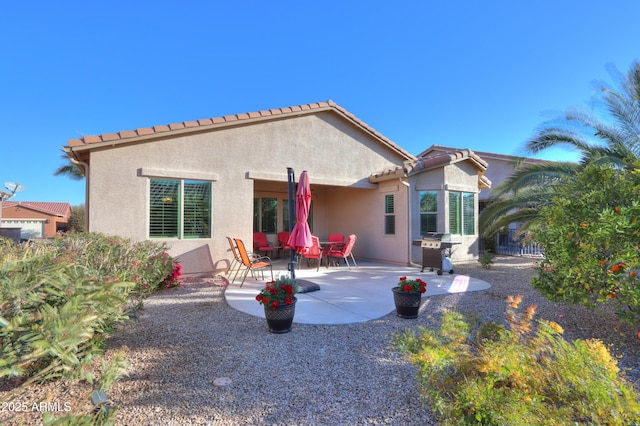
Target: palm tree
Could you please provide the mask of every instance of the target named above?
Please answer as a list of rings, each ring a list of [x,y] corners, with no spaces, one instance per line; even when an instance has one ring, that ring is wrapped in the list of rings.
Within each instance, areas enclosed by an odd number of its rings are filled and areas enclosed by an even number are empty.
[[[82,171],[76,164],[72,163],[70,157],[69,158],[65,152],[59,156],[68,163],[67,164],[60,166],[54,173],[55,176],[67,176],[75,180],[80,180],[84,178],[84,175]]]
[[[527,142],[526,149],[533,155],[553,146],[565,145],[580,152],[580,164],[611,163],[623,168],[640,157],[640,62],[634,62],[625,77],[611,67],[610,73],[615,74],[618,81],[618,90],[603,83],[600,89],[602,97],[592,110],[576,107],[568,111],[565,117],[545,124],[532,139]],[[599,109],[605,115],[606,120],[600,120],[596,113]]]
[[[602,83],[599,102],[590,110],[583,108],[575,108],[568,110],[565,116],[559,119],[544,123],[532,138],[524,145],[528,152],[535,155],[551,147],[566,146],[579,152],[579,163],[559,162],[551,162],[517,167],[511,177],[497,188],[492,201],[481,213],[479,219],[483,235],[487,237],[511,223],[520,222],[522,231],[531,230],[543,225],[538,214],[540,207],[551,202],[554,185],[572,177],[588,164],[612,164],[622,169],[630,168],[640,157],[640,62],[634,62],[625,77],[612,68],[609,72],[617,77],[617,89]],[[598,118],[598,112],[604,115],[604,121]]]

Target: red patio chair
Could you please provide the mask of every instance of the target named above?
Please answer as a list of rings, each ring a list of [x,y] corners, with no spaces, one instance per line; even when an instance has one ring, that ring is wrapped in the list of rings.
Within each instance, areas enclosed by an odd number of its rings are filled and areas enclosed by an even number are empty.
[[[312,235],[312,245],[302,256],[307,259],[307,265],[309,268],[309,259],[315,259],[317,262],[317,271],[319,271],[319,267],[325,255],[325,251],[320,245],[319,238]]]
[[[343,234],[330,234],[328,239],[329,243],[327,250],[328,251],[331,249],[340,249],[344,246],[344,242],[345,238]]]
[[[338,248],[329,249],[327,253],[327,258],[337,258],[339,263],[340,258],[344,259],[349,269],[351,269],[348,260],[350,256],[354,264],[357,268],[357,264],[354,257],[353,258],[352,250],[357,238],[355,234],[349,235],[345,244],[342,248],[338,249]]]
[[[254,232],[253,237],[253,251],[257,253],[262,252],[266,254],[269,253],[273,253],[274,249],[273,245],[268,241],[265,233],[261,232]]]
[[[283,231],[278,233],[277,238],[278,236],[278,240],[279,250],[290,250],[291,248],[292,247],[287,244],[290,234],[290,233],[286,231]]]

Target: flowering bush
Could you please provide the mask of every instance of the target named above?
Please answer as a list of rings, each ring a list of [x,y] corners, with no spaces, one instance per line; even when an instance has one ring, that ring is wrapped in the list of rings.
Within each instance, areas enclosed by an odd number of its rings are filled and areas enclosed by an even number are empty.
[[[294,279],[287,277],[280,277],[274,281],[267,282],[265,288],[261,290],[259,294],[256,296],[256,300],[261,304],[271,308],[275,309],[282,304],[288,305],[293,304],[294,296],[298,291],[298,286]]]
[[[169,274],[162,282],[159,287],[165,289],[180,286],[181,282],[180,276],[181,278],[182,272],[181,274],[182,265],[172,260],[173,270]]]
[[[398,288],[402,291],[409,293],[425,293],[426,289],[427,283],[419,278],[413,279],[408,279],[404,276],[400,277],[400,281],[398,284]]]

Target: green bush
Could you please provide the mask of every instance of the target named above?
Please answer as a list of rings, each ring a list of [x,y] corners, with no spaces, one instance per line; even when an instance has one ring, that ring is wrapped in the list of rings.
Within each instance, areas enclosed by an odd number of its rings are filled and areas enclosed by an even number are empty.
[[[4,395],[4,401],[15,393],[26,392],[29,385],[63,378],[94,382],[94,363],[103,353],[105,337],[119,324],[127,320],[142,305],[142,301],[156,290],[179,284],[180,265],[168,255],[164,245],[148,241],[133,243],[127,239],[96,234],[71,233],[50,241],[36,241],[17,245],[7,240],[0,240],[0,378],[15,378],[22,384],[10,395]],[[66,419],[44,419],[47,424],[109,424],[114,410],[99,406],[95,413],[72,414]],[[112,365],[105,367],[100,389],[104,389],[122,373],[122,363],[116,358]]]
[[[526,424],[554,425],[563,424],[596,424],[619,425],[637,424],[640,419],[640,404],[632,386],[621,376],[616,362],[603,343],[597,340],[577,340],[571,343],[562,338],[562,329],[558,324],[540,320],[534,323],[535,307],[530,307],[523,312],[518,309],[522,297],[509,297],[506,318],[510,328],[494,323],[487,323],[475,328],[475,319],[456,312],[444,313],[439,331],[419,327],[419,333],[408,331],[394,336],[394,343],[418,366],[423,392],[441,417],[444,424],[474,424],[485,425]]]
[[[494,263],[494,254],[489,251],[485,251],[480,255],[478,260],[483,268],[486,269],[490,269],[492,264]]]
[[[609,166],[589,166],[571,181],[557,187],[557,194],[550,205],[543,208],[540,213],[546,225],[536,235],[536,239],[544,246],[545,256],[538,269],[538,276],[533,279],[532,284],[551,300],[575,303],[591,306],[601,303],[610,303],[616,305],[620,317],[632,323],[640,318],[640,279],[638,272],[640,265],[639,245],[640,235],[640,202],[632,194],[640,193],[640,167],[634,171],[622,171]]]

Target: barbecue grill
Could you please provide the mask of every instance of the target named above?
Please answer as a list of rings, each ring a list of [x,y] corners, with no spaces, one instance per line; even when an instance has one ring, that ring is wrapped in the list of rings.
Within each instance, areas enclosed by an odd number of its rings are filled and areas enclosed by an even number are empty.
[[[437,274],[442,276],[443,270],[448,270],[449,274],[454,274],[453,266],[451,262],[451,249],[453,245],[461,243],[451,241],[451,234],[446,234],[430,233],[422,236],[422,239],[413,241],[413,245],[422,248],[422,266],[421,273],[428,266],[432,272],[436,268],[438,269]]]

